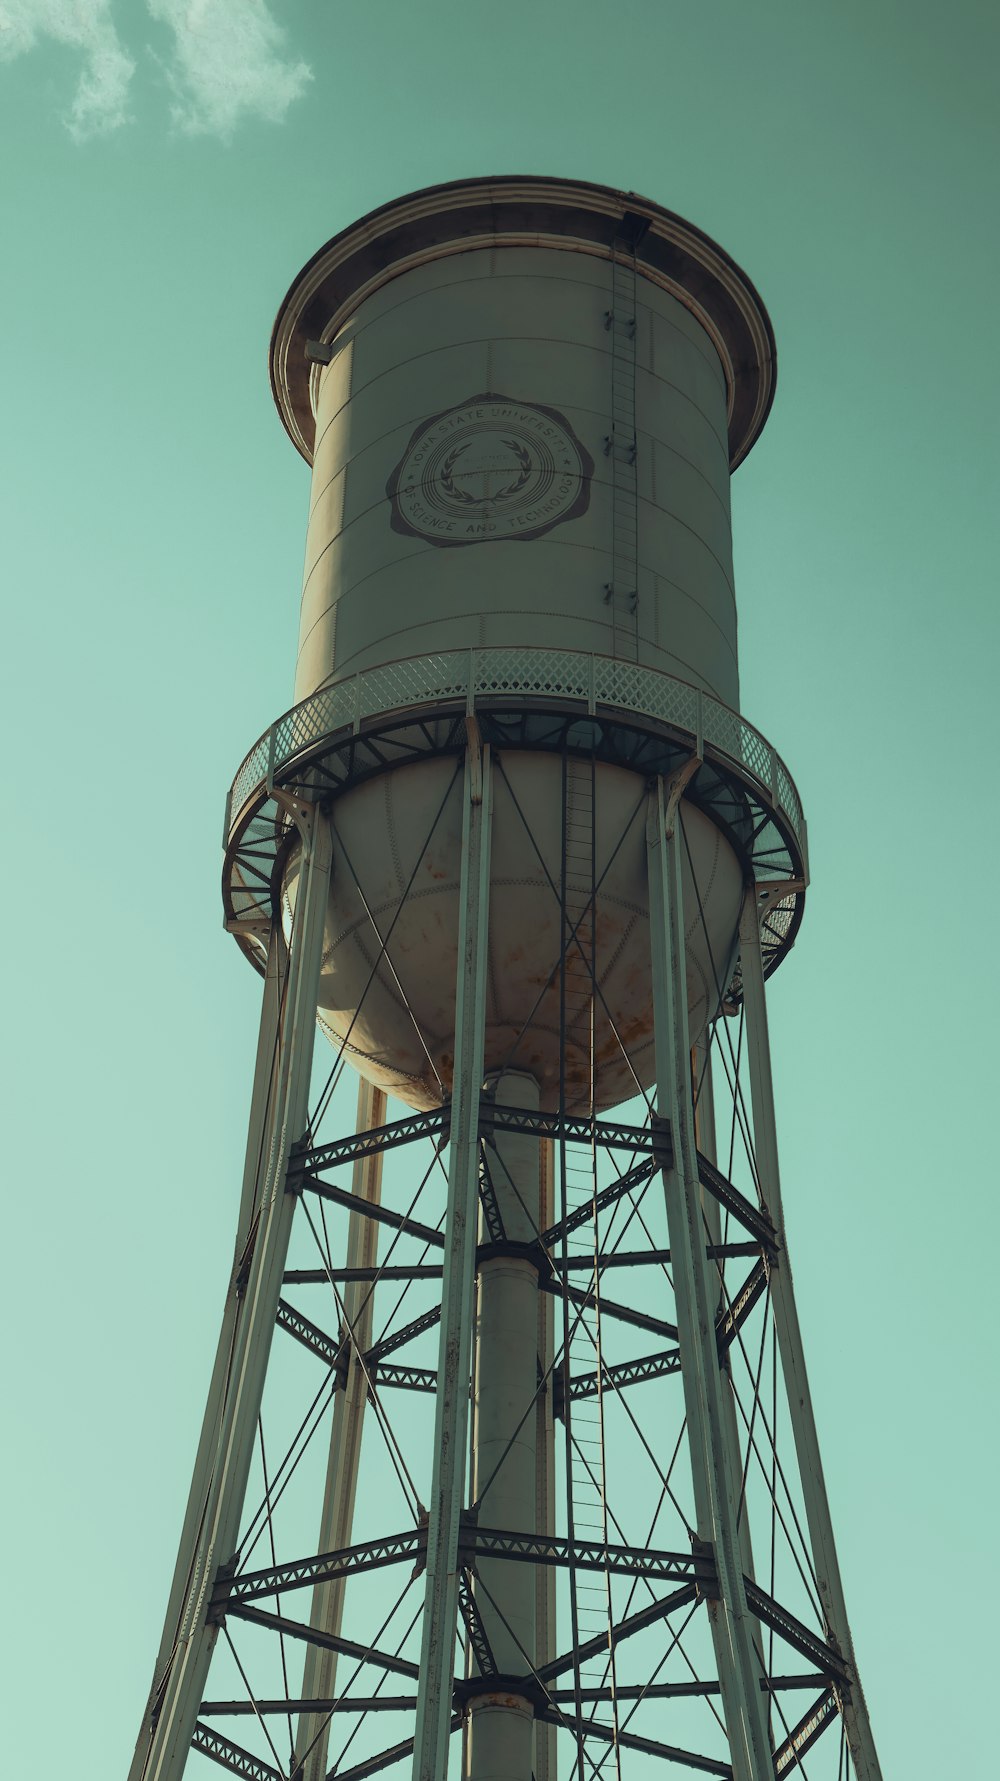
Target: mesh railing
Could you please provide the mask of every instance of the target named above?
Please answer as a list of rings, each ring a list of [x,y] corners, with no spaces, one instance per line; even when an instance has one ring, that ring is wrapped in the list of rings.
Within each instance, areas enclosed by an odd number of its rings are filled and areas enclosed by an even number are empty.
[[[267,735],[258,741],[243,762],[235,778],[231,792],[230,807],[234,815],[240,811],[247,800],[259,787],[263,782],[267,773],[270,737]]]
[[[235,779],[229,804],[233,824],[249,799],[265,784],[269,773],[279,772],[328,734],[359,725],[360,721],[410,707],[504,695],[584,700],[590,708],[610,706],[666,723],[697,737],[751,775],[782,812],[804,853],[804,821],[800,800],[788,769],[764,737],[738,714],[707,693],[658,670],[605,657],[574,652],[524,648],[486,648],[411,658],[377,667],[317,693],[281,718],[246,757]]]

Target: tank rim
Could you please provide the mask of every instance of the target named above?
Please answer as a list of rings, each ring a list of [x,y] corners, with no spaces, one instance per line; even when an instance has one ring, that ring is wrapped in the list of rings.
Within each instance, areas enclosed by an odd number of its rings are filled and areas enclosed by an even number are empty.
[[[458,253],[497,244],[546,246],[616,259],[634,256],[637,271],[681,301],[705,329],[719,355],[726,381],[731,470],[741,463],[762,431],[775,395],[776,351],[771,321],[756,288],[735,261],[708,234],[651,199],[597,183],[526,175],[498,175],[442,183],[390,200],[337,233],[306,262],[281,303],[271,336],[269,363],[272,392],[282,422],[297,450],[310,462],[315,428],[313,402],[320,364],[310,354],[310,343],[326,346],[364,299],[407,270]]]

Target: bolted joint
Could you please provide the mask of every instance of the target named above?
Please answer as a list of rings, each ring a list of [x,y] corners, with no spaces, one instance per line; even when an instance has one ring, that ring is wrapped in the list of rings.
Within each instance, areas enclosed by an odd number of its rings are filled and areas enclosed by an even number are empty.
[[[206,1615],[206,1624],[218,1626],[224,1624],[232,1583],[236,1575],[238,1563],[238,1554],[234,1554],[230,1559],[217,1568]]]
[[[539,1240],[520,1242],[504,1238],[480,1243],[476,1250],[476,1267],[477,1273],[489,1262],[507,1258],[517,1259],[527,1262],[541,1278],[549,1278],[553,1272],[551,1258]]]
[[[411,1581],[416,1579],[426,1570],[428,1534],[429,1530],[429,1512],[423,1505],[418,1503],[417,1524],[419,1543],[411,1575]]]
[[[691,1548],[696,1564],[695,1584],[699,1597],[710,1602],[719,1601],[720,1592],[714,1548],[711,1541],[705,1541],[691,1534]]]
[[[285,1179],[285,1191],[290,1194],[301,1195],[305,1185],[305,1178],[311,1154],[311,1145],[308,1135],[303,1135],[290,1146]]]
[[[475,1706],[491,1705],[514,1710],[528,1709],[535,1718],[548,1707],[549,1703],[543,1687],[530,1676],[499,1673],[456,1680],[453,1693],[454,1709],[466,1719]]]
[[[653,1138],[653,1156],[657,1169],[668,1170],[672,1168],[674,1163],[674,1151],[672,1139],[672,1131],[669,1119],[653,1111],[650,1121]]]
[[[331,1369],[336,1392],[346,1390],[350,1372],[352,1353],[352,1342],[349,1332],[342,1326],[339,1336],[339,1343],[334,1363]],[[372,1393],[377,1381],[377,1359],[365,1364],[369,1382],[365,1401],[373,1402]]]
[[[553,1414],[555,1419],[562,1420],[564,1416],[567,1391],[567,1378],[562,1368],[553,1371],[550,1380]]]

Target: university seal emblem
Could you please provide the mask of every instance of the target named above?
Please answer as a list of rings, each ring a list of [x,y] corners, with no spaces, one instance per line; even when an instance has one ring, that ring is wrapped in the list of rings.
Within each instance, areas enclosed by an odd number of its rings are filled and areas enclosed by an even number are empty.
[[[531,541],[566,521],[580,516],[588,506],[593,462],[563,415],[551,408],[487,392],[432,417],[417,427],[387,485],[393,529],[445,547],[492,541]]]

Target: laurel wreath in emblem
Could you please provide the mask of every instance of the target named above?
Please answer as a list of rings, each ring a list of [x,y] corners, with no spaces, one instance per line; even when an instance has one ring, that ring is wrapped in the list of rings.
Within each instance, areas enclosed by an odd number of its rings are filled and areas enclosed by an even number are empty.
[[[505,487],[496,491],[490,498],[495,501],[507,501],[520,492],[528,482],[533,467],[530,453],[527,448],[514,439],[504,438],[501,443],[511,451],[520,467],[519,474]],[[479,505],[481,498],[458,487],[454,480],[454,469],[467,446],[464,442],[453,448],[441,465],[440,479],[442,486],[453,500],[469,505]]]
[[[550,407],[496,391],[469,394],[464,400],[420,422],[386,483],[392,530],[442,548],[488,543],[529,542],[587,511],[594,463],[564,414]]]

